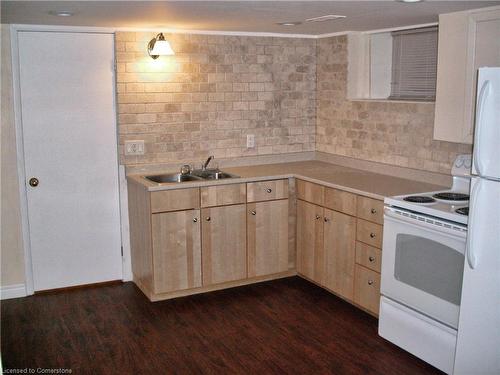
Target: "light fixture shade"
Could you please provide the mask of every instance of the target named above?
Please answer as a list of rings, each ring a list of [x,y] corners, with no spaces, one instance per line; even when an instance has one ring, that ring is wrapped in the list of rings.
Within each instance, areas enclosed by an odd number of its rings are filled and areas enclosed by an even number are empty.
[[[166,41],[162,33],[159,33],[156,37],[151,40],[148,45],[148,53],[153,59],[157,59],[159,56],[166,55],[173,55],[175,54],[168,41]]]

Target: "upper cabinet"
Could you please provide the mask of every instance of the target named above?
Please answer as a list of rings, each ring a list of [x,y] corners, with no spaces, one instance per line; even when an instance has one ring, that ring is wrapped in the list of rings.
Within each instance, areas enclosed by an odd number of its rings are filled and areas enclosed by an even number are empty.
[[[461,143],[472,143],[473,137],[477,71],[478,67],[491,66],[500,66],[500,6],[475,10],[439,15],[439,33],[437,79],[434,133],[434,138],[438,140]]]

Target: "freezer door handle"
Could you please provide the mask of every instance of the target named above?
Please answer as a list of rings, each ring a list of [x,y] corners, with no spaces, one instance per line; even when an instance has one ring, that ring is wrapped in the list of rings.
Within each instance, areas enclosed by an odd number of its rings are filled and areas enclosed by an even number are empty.
[[[482,123],[485,104],[488,97],[490,93],[490,88],[491,84],[489,80],[486,80],[481,87],[480,92],[478,98],[477,111],[476,128],[476,132],[474,142],[474,153],[473,157],[476,174],[482,175],[483,171],[482,172],[481,149],[481,130],[484,126]]]

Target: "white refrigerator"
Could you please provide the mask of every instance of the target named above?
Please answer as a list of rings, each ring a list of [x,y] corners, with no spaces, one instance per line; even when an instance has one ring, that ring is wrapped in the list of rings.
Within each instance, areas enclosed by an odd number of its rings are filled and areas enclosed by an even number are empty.
[[[476,112],[471,189],[467,245],[458,328],[457,343],[454,367],[454,374],[466,375],[473,374],[500,374],[500,68],[479,68]]]

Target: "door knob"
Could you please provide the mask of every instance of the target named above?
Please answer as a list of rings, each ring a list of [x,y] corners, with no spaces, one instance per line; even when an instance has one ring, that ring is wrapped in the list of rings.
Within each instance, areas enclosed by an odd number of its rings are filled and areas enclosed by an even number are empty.
[[[268,193],[271,193],[273,191],[271,190],[273,189],[270,188],[266,189],[267,194]]]
[[[316,221],[317,220],[321,219],[321,216],[320,215],[316,215],[315,219],[316,217]]]
[[[375,260],[376,259],[372,256],[370,256],[369,259],[370,262],[374,262]]]
[[[193,222],[195,222],[195,224],[198,220],[198,218],[193,218]]]
[[[39,180],[37,178],[33,177],[29,179],[29,185],[33,187],[37,187],[39,184]]]
[[[370,232],[370,237],[373,238],[377,237],[376,236],[376,234],[372,232],[371,234]]]
[[[211,221],[211,217],[210,216],[206,217],[205,221],[206,220],[207,221]]]
[[[256,215],[256,211],[251,211],[252,216],[253,215]]]

